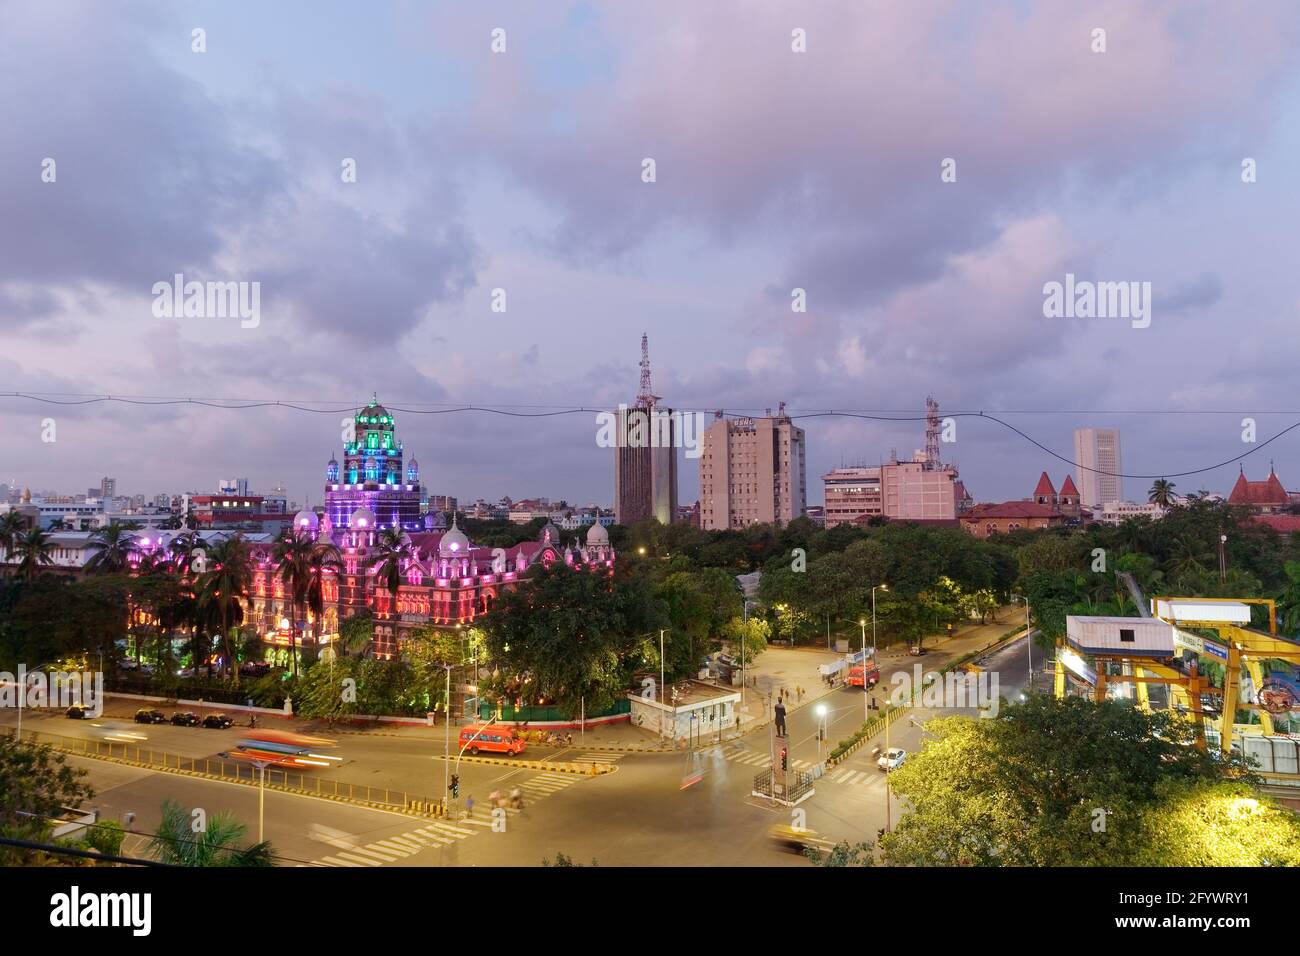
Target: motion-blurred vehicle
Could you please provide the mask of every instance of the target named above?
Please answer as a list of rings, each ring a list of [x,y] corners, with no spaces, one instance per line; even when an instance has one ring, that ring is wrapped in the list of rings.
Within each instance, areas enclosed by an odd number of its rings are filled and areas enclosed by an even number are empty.
[[[241,664],[239,669],[242,676],[253,677],[258,677],[263,676],[271,671],[271,665],[266,662],[245,662]]]
[[[117,661],[117,668],[120,670],[134,671],[140,668],[139,662],[131,658],[128,658]]]
[[[910,656],[922,656],[928,653],[928,650],[919,644],[911,644],[908,652]]]
[[[289,732],[249,730],[237,743],[236,748],[227,754],[233,759],[286,768],[307,769],[331,766],[342,761],[341,757],[320,753],[319,751],[338,746],[336,741]]]
[[[877,762],[878,768],[882,771],[894,770],[903,764],[907,755],[907,751],[901,748],[891,748],[881,755]]]
[[[228,716],[224,714],[209,714],[204,717],[202,723],[202,727],[213,729],[225,729],[233,726],[234,721]]]
[[[177,712],[172,714],[170,721],[173,725],[180,726],[198,726],[202,723],[199,716],[192,712]]]
[[[834,847],[834,843],[821,837],[814,831],[804,828],[795,827],[788,824],[776,824],[769,829],[769,837],[778,847],[794,852],[801,853],[807,849],[813,849],[824,852],[829,852]]]
[[[167,723],[168,719],[166,715],[160,711],[155,709],[141,709],[136,711],[134,718],[135,722],[149,724],[158,724]]]
[[[71,719],[93,719],[93,716],[88,708],[81,704],[73,704],[66,709],[65,716]]]

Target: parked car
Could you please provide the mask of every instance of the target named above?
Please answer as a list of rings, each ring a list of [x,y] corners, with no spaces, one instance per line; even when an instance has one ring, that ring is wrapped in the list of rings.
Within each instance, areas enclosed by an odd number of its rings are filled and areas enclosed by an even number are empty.
[[[263,676],[269,672],[271,668],[270,664],[266,662],[244,662],[239,669],[242,676],[258,677]]]
[[[66,709],[65,714],[66,717],[72,719],[93,719],[91,712],[82,704],[73,704]]]
[[[166,715],[160,711],[155,709],[140,709],[135,713],[134,718],[135,722],[149,724],[160,724],[165,723],[169,720]]]
[[[199,716],[192,712],[177,712],[172,714],[170,721],[173,725],[182,726],[199,726],[202,722]]]
[[[140,663],[132,658],[127,658],[118,661],[117,666],[119,670],[138,670],[140,667]]]
[[[202,726],[206,728],[217,729],[225,729],[233,726],[234,721],[228,716],[224,714],[209,714],[203,718]]]
[[[919,644],[914,644],[909,646],[909,655],[914,656],[923,656],[929,651]]]
[[[904,763],[907,755],[907,751],[900,748],[890,748],[877,761],[878,768],[883,771],[892,770],[896,769]]]

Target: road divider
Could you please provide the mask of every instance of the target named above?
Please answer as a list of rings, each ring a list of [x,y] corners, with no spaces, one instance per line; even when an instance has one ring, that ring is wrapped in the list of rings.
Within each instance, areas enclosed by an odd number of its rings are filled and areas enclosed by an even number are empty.
[[[445,807],[441,801],[431,800],[425,795],[399,790],[352,783],[311,773],[297,772],[269,767],[262,771],[247,763],[216,758],[195,758],[135,745],[72,737],[25,730],[22,739],[46,745],[59,752],[153,771],[256,787],[264,785],[267,790],[334,801],[351,805],[421,817],[445,816]]]
[[[457,759],[462,762],[486,765],[508,766],[518,769],[524,769],[595,776],[616,771],[617,767],[608,763],[580,761],[569,761],[565,762],[553,761],[531,760],[508,757],[489,757],[469,755],[454,758],[438,755],[443,759]]]

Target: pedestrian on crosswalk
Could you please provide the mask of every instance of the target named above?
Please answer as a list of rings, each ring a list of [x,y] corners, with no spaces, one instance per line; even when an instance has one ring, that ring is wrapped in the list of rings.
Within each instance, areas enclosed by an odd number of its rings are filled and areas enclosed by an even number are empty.
[[[472,795],[466,797],[466,814],[467,818],[473,818],[474,803],[474,799]]]

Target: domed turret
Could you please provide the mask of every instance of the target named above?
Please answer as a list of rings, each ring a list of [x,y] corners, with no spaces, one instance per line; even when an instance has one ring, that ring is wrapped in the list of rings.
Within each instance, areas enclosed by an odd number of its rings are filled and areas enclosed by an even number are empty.
[[[439,555],[444,557],[464,555],[469,549],[470,543],[468,537],[458,528],[455,516],[453,516],[453,525],[441,538],[438,545]]]
[[[588,548],[601,547],[607,547],[609,544],[609,535],[607,529],[597,520],[588,530],[585,540]]]
[[[340,467],[338,462],[332,454],[327,464],[326,473],[326,478],[327,482],[335,483],[339,481]]]
[[[419,479],[419,467],[417,459],[413,456],[408,463],[407,468],[407,483],[413,485],[418,483]]]
[[[356,509],[351,515],[349,521],[349,529],[355,531],[363,531],[367,532],[375,530],[377,525],[377,521],[373,512],[366,507]]]
[[[315,512],[310,510],[302,510],[295,515],[293,523],[294,534],[299,535],[305,534],[312,535],[316,534],[319,529],[319,519]]]
[[[544,545],[549,545],[558,549],[562,540],[560,531],[552,522],[548,520],[539,533],[539,541]]]

